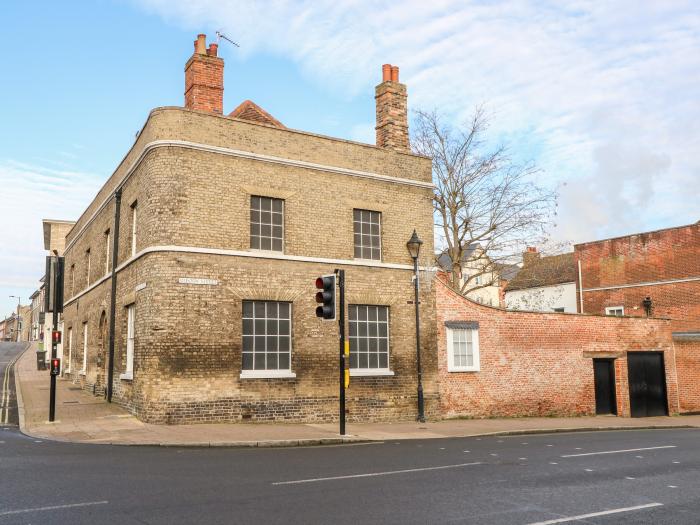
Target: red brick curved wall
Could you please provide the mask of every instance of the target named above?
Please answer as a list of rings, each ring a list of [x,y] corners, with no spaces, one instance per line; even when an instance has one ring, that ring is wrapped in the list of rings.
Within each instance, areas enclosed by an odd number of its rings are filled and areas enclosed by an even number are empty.
[[[447,417],[493,417],[594,414],[595,407],[592,357],[616,357],[616,380],[618,415],[629,416],[629,394],[627,382],[626,352],[652,350],[664,352],[669,413],[678,413],[678,392],[673,344],[669,320],[625,318],[587,315],[507,311],[474,303],[455,293],[438,280],[435,287],[438,328],[438,369],[442,414]],[[480,372],[447,372],[446,321],[477,321],[479,325],[480,359]]]

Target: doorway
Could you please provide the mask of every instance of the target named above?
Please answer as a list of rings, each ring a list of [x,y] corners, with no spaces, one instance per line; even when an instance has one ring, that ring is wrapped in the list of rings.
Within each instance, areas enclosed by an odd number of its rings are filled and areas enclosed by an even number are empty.
[[[617,415],[617,409],[615,387],[614,359],[597,359],[593,359],[596,409],[596,415]]]
[[[628,377],[630,393],[630,408],[632,417],[640,417],[663,416],[668,415],[666,386],[663,353],[659,352],[628,352]]]

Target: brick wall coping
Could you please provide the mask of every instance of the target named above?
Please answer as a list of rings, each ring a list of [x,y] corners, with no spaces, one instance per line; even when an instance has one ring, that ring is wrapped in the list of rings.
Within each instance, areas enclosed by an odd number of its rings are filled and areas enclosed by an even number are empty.
[[[370,179],[396,184],[406,185],[430,189],[434,187],[433,182],[425,182],[340,167],[313,163],[294,159],[290,159],[205,144],[178,140],[157,140],[145,144],[141,153],[128,169],[121,179],[116,182],[114,191],[123,186],[150,152],[163,147],[177,147],[202,151],[276,164],[281,164],[337,174]],[[111,192],[102,202],[65,247],[65,252],[76,242],[98,214],[104,209],[111,200],[114,192]]]
[[[615,318],[643,320],[652,320],[671,321],[671,318],[661,317],[644,317],[624,315],[622,316],[610,316],[605,314],[570,312],[547,312],[532,310],[522,310],[510,309],[479,303],[467,297],[462,295],[455,291],[446,283],[438,278],[435,280],[449,292],[462,299],[469,302],[476,307],[493,310],[506,313],[521,314],[535,314],[551,316],[569,316],[592,317]]]
[[[121,271],[145,255],[152,253],[191,253],[222,256],[229,256],[316,263],[352,266],[360,266],[414,271],[413,265],[407,264],[386,263],[367,260],[350,260],[288,255],[273,252],[229,250],[209,248],[178,246],[171,245],[167,246],[152,246],[144,249],[119,265],[116,269],[117,273]],[[63,303],[65,307],[112,277],[111,273],[102,277]],[[419,270],[426,270],[426,267],[420,267]]]
[[[688,331],[686,332],[673,332],[672,334],[673,340],[684,341],[700,341],[700,331]]]
[[[677,230],[694,226],[700,224],[700,221],[689,224],[684,225],[665,228],[649,231],[635,233],[621,236],[613,237],[580,243],[574,244],[574,249],[579,246],[585,246],[592,245],[609,241],[629,238],[644,235],[648,235],[673,230]]]
[[[617,289],[622,288],[641,287],[662,285],[686,282],[700,281],[700,275],[695,277],[673,279],[662,281],[656,281],[627,284],[613,285],[604,287],[588,288],[584,288],[582,292],[599,291]]]

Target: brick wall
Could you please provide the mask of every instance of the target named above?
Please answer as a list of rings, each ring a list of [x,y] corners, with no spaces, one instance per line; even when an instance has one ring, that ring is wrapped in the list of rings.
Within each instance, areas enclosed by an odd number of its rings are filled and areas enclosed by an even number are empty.
[[[348,304],[376,304],[390,307],[390,377],[353,377],[348,395],[349,420],[390,420],[415,418],[416,402],[415,335],[411,260],[405,245],[415,227],[422,238],[427,259],[433,251],[431,188],[373,178],[193,149],[172,143],[168,146],[148,150],[123,184],[122,194],[116,322],[114,399],[146,421],[165,423],[254,420],[323,421],[337,420],[337,323],[324,323],[315,318],[314,278],[335,268],[346,269]],[[431,181],[430,159],[204,113],[171,108],[152,111],[148,124],[116,174],[126,175],[148,142],[185,140],[423,182]],[[75,267],[75,284],[66,291],[65,328],[73,328],[73,380],[100,396],[105,388],[110,280],[105,271],[105,230],[114,231],[114,199],[109,198],[119,179],[112,176],[70,234],[65,265]],[[242,300],[290,300],[293,312],[292,369],[297,378],[241,379]],[[270,258],[250,252],[250,197],[256,194],[285,200],[284,255]],[[353,207],[382,212],[382,265],[353,263]],[[135,304],[136,318],[134,380],[119,379],[126,362],[126,305]],[[428,415],[438,416],[435,352],[426,359],[424,380]],[[423,348],[434,348],[434,306],[430,295],[423,296]],[[137,200],[137,257],[131,257],[131,204]],[[82,323],[89,323],[87,373],[82,376]],[[179,284],[181,277],[214,279],[215,285]],[[338,261],[331,264],[294,260],[287,257],[331,258]],[[91,249],[91,273],[87,279],[85,250]],[[219,251],[197,254],[197,249]]]
[[[653,300],[653,316],[673,318],[673,330],[700,329],[700,247],[700,223],[690,225],[583,244],[575,245],[575,259],[580,262],[583,281],[583,312],[603,314],[606,307],[624,306],[626,315],[645,316],[642,302],[646,296]],[[661,281],[696,279],[691,281],[641,286],[628,286]],[[597,288],[612,288],[603,290],[588,290]]]
[[[696,339],[694,340],[675,340],[674,344],[676,352],[676,363],[678,374],[680,413],[700,413],[700,340]]]
[[[669,320],[618,318],[588,315],[510,311],[479,305],[460,296],[438,281],[436,287],[439,387],[441,410],[446,417],[486,417],[590,415],[595,413],[595,400],[592,357],[615,357],[617,413],[626,417],[630,413],[626,361],[626,351],[654,350],[664,352],[669,413],[678,413],[678,393],[673,346]],[[479,323],[479,337],[481,370],[477,372],[447,372],[446,321],[475,321]]]

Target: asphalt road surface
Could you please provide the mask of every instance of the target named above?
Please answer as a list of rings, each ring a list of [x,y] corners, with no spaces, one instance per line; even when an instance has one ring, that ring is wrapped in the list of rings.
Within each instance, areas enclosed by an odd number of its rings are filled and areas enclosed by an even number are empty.
[[[0,524],[220,524],[245,523],[268,524],[324,523],[341,524],[390,523],[544,524],[563,523],[610,524],[700,524],[700,429],[687,429],[604,432],[427,440],[300,448],[258,449],[136,447],[55,443],[23,436],[15,427],[0,428]]]
[[[0,425],[17,425],[18,421],[15,388],[14,371],[12,365],[14,361],[29,344],[25,342],[21,343],[0,342]]]

